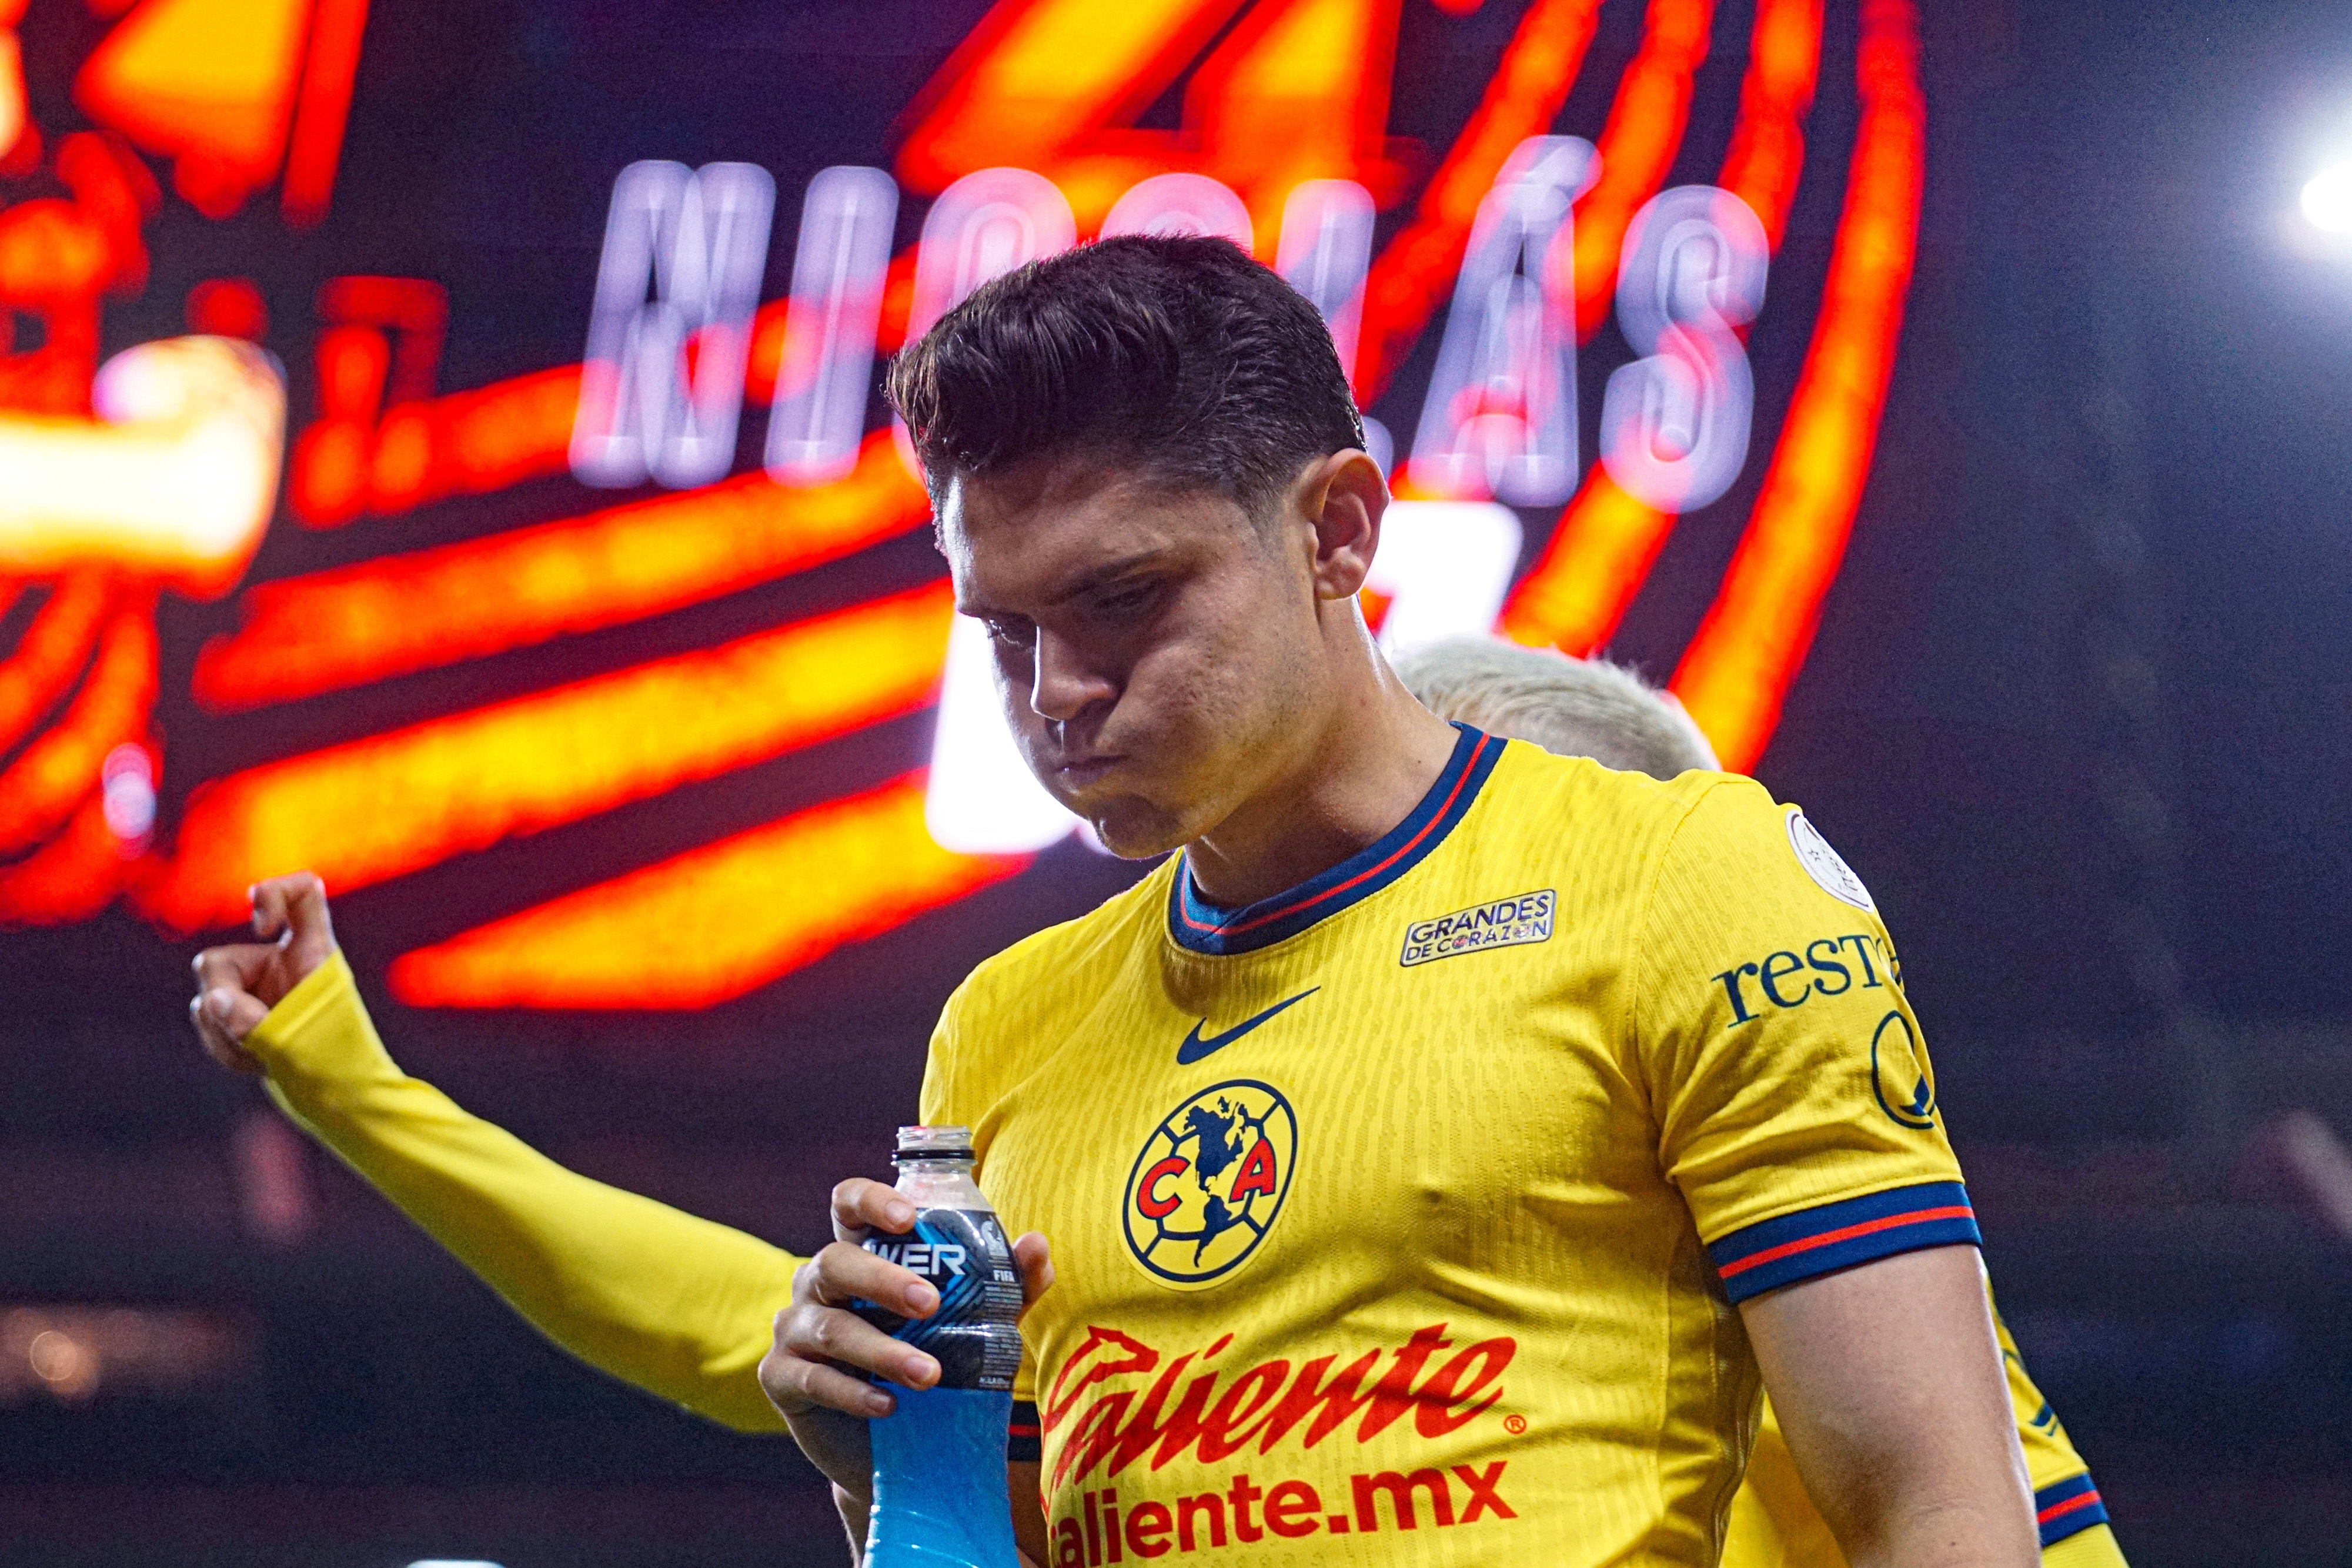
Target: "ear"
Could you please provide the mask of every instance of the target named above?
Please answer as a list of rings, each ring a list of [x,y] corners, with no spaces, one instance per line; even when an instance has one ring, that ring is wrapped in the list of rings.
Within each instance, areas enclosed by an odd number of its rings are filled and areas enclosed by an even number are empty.
[[[1387,485],[1377,465],[1360,449],[1331,454],[1309,466],[1302,476],[1298,496],[1300,508],[1315,528],[1315,554],[1309,569],[1318,599],[1328,601],[1351,600],[1363,587],[1378,548],[1381,522],[1390,499]]]

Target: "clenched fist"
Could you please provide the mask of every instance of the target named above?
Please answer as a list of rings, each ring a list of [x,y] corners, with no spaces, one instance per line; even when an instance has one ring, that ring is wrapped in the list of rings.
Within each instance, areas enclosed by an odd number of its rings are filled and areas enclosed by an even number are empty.
[[[243,1040],[292,988],[333,954],[335,945],[323,882],[314,873],[302,872],[262,881],[251,889],[253,927],[262,942],[211,947],[197,956],[194,967],[197,994],[189,1006],[193,1023],[207,1053],[226,1068],[257,1074],[262,1068],[242,1047]]]

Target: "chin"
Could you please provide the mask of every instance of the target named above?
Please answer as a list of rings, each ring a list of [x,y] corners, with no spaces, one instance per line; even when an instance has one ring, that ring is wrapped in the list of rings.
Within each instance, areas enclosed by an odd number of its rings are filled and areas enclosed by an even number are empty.
[[[1099,804],[1078,811],[1092,825],[1103,846],[1118,858],[1132,860],[1150,859],[1180,848],[1188,839],[1178,821],[1168,813],[1146,802],[1130,799]]]

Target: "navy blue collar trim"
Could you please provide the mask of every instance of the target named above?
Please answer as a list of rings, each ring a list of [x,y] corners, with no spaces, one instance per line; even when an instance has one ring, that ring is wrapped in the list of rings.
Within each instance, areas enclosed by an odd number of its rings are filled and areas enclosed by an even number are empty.
[[[1459,737],[1444,768],[1412,812],[1380,840],[1311,880],[1266,899],[1238,909],[1222,909],[1201,897],[1190,874],[1189,861],[1181,856],[1171,891],[1168,922],[1171,937],[1190,951],[1220,956],[1246,953],[1283,941],[1390,885],[1426,858],[1466,815],[1505,749],[1505,740],[1457,723]]]

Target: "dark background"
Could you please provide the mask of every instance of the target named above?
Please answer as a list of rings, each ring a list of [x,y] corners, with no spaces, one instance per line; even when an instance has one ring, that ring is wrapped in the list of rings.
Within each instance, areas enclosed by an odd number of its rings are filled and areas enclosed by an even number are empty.
[[[1923,7],[1929,170],[1921,249],[1894,388],[1853,543],[1759,777],[1818,822],[1871,885],[1903,947],[2011,1325],[2097,1477],[2135,1563],[2352,1562],[2352,1242],[2328,1226],[2279,1155],[2278,1117],[2300,1110],[2352,1129],[2352,257],[2310,237],[2294,211],[2299,184],[2352,136],[2352,5],[1962,0]],[[395,1565],[422,1555],[587,1565],[837,1562],[822,1491],[786,1443],[732,1437],[569,1363],[323,1155],[308,1156],[319,1215],[304,1240],[265,1241],[241,1223],[236,1140],[260,1097],[205,1064],[182,1023],[190,952],[120,914],[70,930],[0,934],[0,1302],[194,1306],[241,1335],[243,1372],[189,1394],[0,1404],[0,1563]],[[892,118],[984,9],[973,0],[621,5],[613,0],[377,0],[331,219],[291,236],[267,208],[216,225],[173,204],[150,230],[154,284],[109,314],[109,349],[181,330],[180,299],[202,277],[255,277],[305,416],[312,290],[338,272],[429,276],[452,293],[444,390],[578,359],[611,178],[634,158],[750,159],[776,173],[779,212],[767,298],[784,291],[800,190],[825,163],[885,161]],[[702,1015],[416,1014],[373,985],[389,956],[564,889],[896,775],[928,750],[926,714],[350,896],[338,924],[403,1064],[578,1167],[805,1249],[833,1179],[881,1168],[891,1126],[910,1117],[929,1018],[969,966],[1026,930],[1082,910],[1130,874],[1071,843],[1024,875]],[[938,574],[923,537],[649,623],[224,721],[186,698],[194,651],[234,610],[165,601],[166,817],[191,779],[846,603]],[[1832,0],[1804,182],[1754,342],[1759,419],[1748,481],[1677,529],[1612,650],[1664,678],[1721,577],[1810,330],[1852,139],[1853,0]],[[326,533],[275,528],[254,579],[492,531],[592,505],[567,478]],[[1475,100],[1518,6],[1454,18],[1409,4],[1391,130],[1443,146]],[[1736,105],[1750,8],[1725,0],[1674,182],[1712,179]],[[78,60],[105,25],[54,2],[26,18],[37,120],[78,123],[49,60]],[[1613,0],[1559,130],[1594,136],[1639,29],[1639,6]],[[1586,452],[1606,373],[1628,356],[1611,327],[1581,356]],[[1406,436],[1435,345],[1429,338],[1377,413]]]

